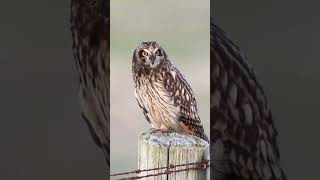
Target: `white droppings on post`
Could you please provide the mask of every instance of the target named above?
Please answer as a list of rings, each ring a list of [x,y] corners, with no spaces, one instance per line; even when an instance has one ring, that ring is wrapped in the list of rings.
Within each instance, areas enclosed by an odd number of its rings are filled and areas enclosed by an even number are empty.
[[[168,133],[155,132],[151,134],[149,133],[144,133],[140,136],[138,144],[139,151],[138,158],[138,167],[140,170],[156,168],[162,167],[166,167],[169,165],[177,165],[181,164],[194,163],[209,159],[209,144],[202,139],[188,134]],[[143,179],[150,180],[193,180],[197,179],[201,180],[205,180],[207,176],[207,172],[209,168],[205,170],[195,169],[184,171],[178,172],[174,172],[168,175],[154,176]],[[163,169],[161,170],[157,170],[145,172],[140,173],[139,176],[143,176],[153,174],[164,172],[167,170]],[[195,167],[195,165],[191,165],[187,166],[178,167],[169,170],[175,170],[184,169],[190,167]]]

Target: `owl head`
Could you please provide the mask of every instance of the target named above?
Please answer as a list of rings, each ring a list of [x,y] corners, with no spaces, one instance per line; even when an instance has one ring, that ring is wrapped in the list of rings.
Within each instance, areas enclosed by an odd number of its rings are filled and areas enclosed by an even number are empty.
[[[143,41],[145,42],[141,42],[135,49],[133,55],[133,63],[141,65],[145,67],[155,68],[159,66],[161,63],[165,61],[167,56],[166,55],[165,51],[162,48],[158,42],[152,41]]]

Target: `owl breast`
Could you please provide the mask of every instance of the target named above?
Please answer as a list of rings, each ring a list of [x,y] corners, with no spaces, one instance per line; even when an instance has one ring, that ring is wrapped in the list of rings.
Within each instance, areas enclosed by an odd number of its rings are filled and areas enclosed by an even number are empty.
[[[144,109],[146,118],[150,121],[152,127],[157,129],[168,130],[178,132],[183,132],[183,128],[180,125],[178,120],[180,116],[180,108],[174,104],[173,99],[170,94],[165,88],[163,83],[163,79],[150,79],[142,76],[138,81],[139,81],[136,86],[135,93],[137,100],[140,105]]]

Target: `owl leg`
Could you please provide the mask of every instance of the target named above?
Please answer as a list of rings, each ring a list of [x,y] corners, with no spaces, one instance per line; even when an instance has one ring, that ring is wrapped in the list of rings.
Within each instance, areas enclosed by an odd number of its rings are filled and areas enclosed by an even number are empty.
[[[162,126],[159,128],[155,128],[153,127],[148,130],[148,133],[152,134],[160,131],[162,133],[169,133],[174,132],[173,129],[171,129],[164,125],[160,125]]]
[[[169,133],[174,132],[173,129],[169,128],[163,124],[161,125],[159,130],[163,133]]]

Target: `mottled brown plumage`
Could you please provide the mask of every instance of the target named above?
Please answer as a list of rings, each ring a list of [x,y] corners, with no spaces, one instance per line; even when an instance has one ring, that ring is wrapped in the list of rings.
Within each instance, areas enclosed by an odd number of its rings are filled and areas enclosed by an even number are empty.
[[[109,17],[109,1],[103,0],[71,0],[71,29],[73,40],[73,49],[76,67],[79,79],[79,95],[82,111],[82,116],[86,122],[93,137],[97,145],[101,148],[104,153],[108,167],[107,170],[109,170],[109,142],[110,144],[109,135],[110,132],[109,127],[109,106],[110,108],[109,99],[109,79],[110,75],[109,64],[109,32],[110,26]]]
[[[181,133],[193,134],[208,141],[208,139],[204,132],[204,130],[197,112],[197,104],[191,88],[184,77],[176,67],[172,64],[163,48],[161,47],[159,43],[152,41],[145,41],[136,47],[133,53],[132,69],[135,88],[135,93],[138,104],[141,107],[146,118],[153,128],[163,131],[171,131]]]
[[[269,104],[262,87],[257,80],[252,68],[246,62],[247,59],[237,46],[232,42],[220,28],[211,23],[211,68],[211,123],[210,127],[211,135],[211,161],[213,165],[211,170],[211,175],[213,179],[234,180],[284,180],[286,178],[280,166],[279,153],[277,142],[277,134]]]

